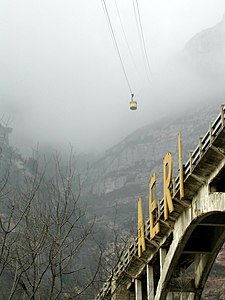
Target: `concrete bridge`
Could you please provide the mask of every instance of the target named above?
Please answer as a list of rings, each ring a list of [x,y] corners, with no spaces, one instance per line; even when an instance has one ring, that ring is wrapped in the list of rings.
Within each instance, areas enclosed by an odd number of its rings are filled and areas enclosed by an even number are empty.
[[[225,240],[225,106],[223,104],[220,113],[214,122],[210,124],[209,129],[196,148],[190,155],[189,161],[184,165],[179,162],[179,175],[172,182],[168,182],[168,189],[171,193],[171,199],[166,202],[167,193],[164,189],[164,199],[156,202],[152,194],[155,180],[150,181],[150,219],[144,223],[143,219],[141,199],[139,199],[139,218],[138,237],[129,248],[118,264],[112,271],[112,275],[104,285],[100,293],[96,296],[96,300],[110,299],[115,300],[166,300],[178,299],[189,300],[196,300],[200,299],[211,268]],[[165,163],[166,181],[170,174],[169,164]]]

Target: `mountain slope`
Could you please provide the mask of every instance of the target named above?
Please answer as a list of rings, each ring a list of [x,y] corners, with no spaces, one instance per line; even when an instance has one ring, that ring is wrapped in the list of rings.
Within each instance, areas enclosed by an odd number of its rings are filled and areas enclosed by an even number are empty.
[[[85,194],[96,200],[91,204],[94,210],[96,205],[96,213],[98,216],[98,208],[100,204],[102,209],[107,209],[105,215],[106,221],[110,214],[110,208],[117,205],[118,209],[126,212],[126,216],[121,216],[121,222],[127,222],[136,215],[136,203],[138,196],[143,196],[146,203],[148,192],[148,184],[151,174],[155,171],[158,177],[158,198],[162,197],[162,172],[163,168],[162,164],[164,155],[168,152],[171,152],[174,158],[174,176],[177,176],[177,135],[180,130],[183,136],[184,162],[188,159],[189,152],[194,149],[198,142],[199,136],[204,134],[208,129],[209,122],[213,120],[220,110],[219,104],[199,108],[199,110],[189,111],[185,115],[174,118],[170,117],[159,122],[139,129],[130,135],[121,142],[107,151],[104,156],[93,165],[89,172],[86,184]],[[101,215],[101,219],[105,217]]]
[[[182,54],[184,60],[189,66],[192,70],[201,76],[207,77],[213,80],[223,80],[225,75],[225,14],[223,18],[219,23],[214,26],[203,31],[197,34],[191,39],[187,43]]]

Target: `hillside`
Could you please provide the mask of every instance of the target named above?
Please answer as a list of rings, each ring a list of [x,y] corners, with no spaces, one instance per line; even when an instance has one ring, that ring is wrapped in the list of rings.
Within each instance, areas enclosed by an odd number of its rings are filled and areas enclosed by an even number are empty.
[[[221,84],[224,79],[225,75],[225,66],[224,62],[225,56],[225,15],[219,23],[212,27],[204,30],[200,32],[188,41],[182,53],[183,60],[193,73],[205,78],[212,80],[212,84],[215,84],[215,81],[219,81]]]
[[[156,171],[158,178],[158,198],[162,198],[162,162],[164,156],[168,151],[172,153],[174,160],[174,176],[177,176],[177,135],[180,130],[182,132],[183,140],[184,163],[188,158],[189,152],[193,150],[196,146],[200,136],[204,134],[208,129],[209,122],[213,120],[220,110],[219,103],[197,108],[193,111],[188,112],[182,116],[174,117],[176,118],[169,117],[158,122],[139,129],[130,135],[118,144],[107,151],[103,157],[92,165],[88,173],[85,189],[85,195],[89,195],[91,199],[96,199],[90,204],[98,216],[99,204],[105,213],[104,216],[100,212],[100,217],[103,222],[107,220],[110,215],[110,208],[116,205],[119,210],[118,216],[121,222],[126,223],[136,217],[136,204],[138,196],[144,196],[144,201],[147,202],[148,188],[148,184],[151,174]]]

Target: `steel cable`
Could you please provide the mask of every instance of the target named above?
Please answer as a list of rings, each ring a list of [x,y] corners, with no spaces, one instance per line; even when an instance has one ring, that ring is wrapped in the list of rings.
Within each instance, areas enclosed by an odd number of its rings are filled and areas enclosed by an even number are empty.
[[[111,36],[113,40],[116,51],[118,55],[119,60],[124,74],[128,87],[131,94],[133,94],[130,83],[128,79],[128,78],[123,61],[120,52],[116,38],[113,28],[109,13],[107,7],[105,0],[102,0],[103,9],[107,20],[108,25],[110,30]]]
[[[146,47],[145,39],[143,29],[141,18],[139,7],[138,0],[133,0],[133,4],[135,15],[137,26],[138,28],[139,40],[142,47],[144,56],[147,63],[147,68],[149,72],[149,75],[152,75],[152,73],[148,57]]]

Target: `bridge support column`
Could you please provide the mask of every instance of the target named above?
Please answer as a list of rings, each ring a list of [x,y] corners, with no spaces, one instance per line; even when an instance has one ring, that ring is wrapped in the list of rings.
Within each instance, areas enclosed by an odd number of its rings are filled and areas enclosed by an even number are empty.
[[[114,279],[112,279],[111,286],[111,298],[112,300],[116,299],[116,294],[114,294],[114,293],[116,289],[116,280]]]
[[[173,292],[168,292],[167,295],[166,300],[174,300],[174,296]]]
[[[135,300],[142,300],[142,284],[141,280],[135,279]]]
[[[193,300],[194,298],[194,293],[187,292],[183,292],[182,294],[181,292],[180,299],[181,300]]]
[[[148,265],[146,266],[147,280],[147,300],[153,300],[154,298],[154,283],[153,270],[153,266]]]
[[[161,248],[159,249],[160,261],[160,273],[162,273],[163,266],[165,261],[165,259],[167,252],[165,248]]]
[[[194,294],[189,292],[182,292],[178,294],[180,295],[177,295],[176,291],[175,293],[173,292],[168,292],[167,295],[166,300],[172,300],[176,299],[183,300],[193,300],[194,298],[193,299]]]
[[[202,277],[203,272],[208,261],[208,254],[196,254],[194,262],[195,274],[195,285],[197,289],[199,287],[200,281]]]

